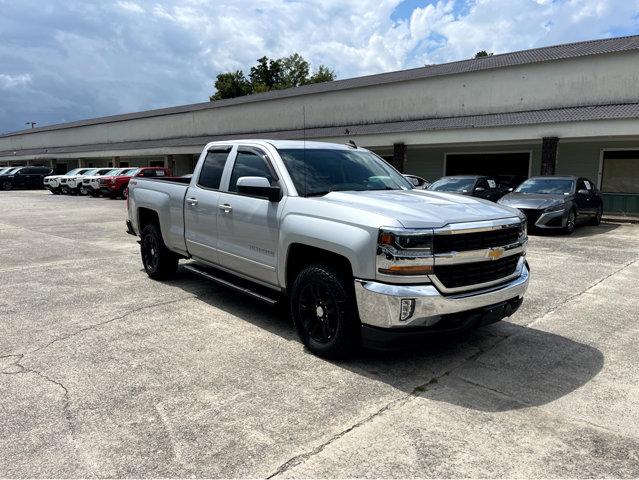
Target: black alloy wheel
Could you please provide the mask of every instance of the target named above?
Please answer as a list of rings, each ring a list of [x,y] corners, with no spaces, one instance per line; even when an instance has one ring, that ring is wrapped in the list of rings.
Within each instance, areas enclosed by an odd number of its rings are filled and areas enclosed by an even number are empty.
[[[157,237],[154,235],[144,235],[141,245],[141,253],[143,264],[148,274],[153,274],[158,271],[159,259],[159,245]]]
[[[297,276],[291,289],[290,302],[291,313],[299,336],[304,345],[313,353],[322,357],[336,359],[347,357],[360,348],[361,324],[359,320],[352,281],[352,276],[331,265],[316,264],[305,267]]]
[[[10,181],[4,181],[2,184],[2,189],[6,191],[14,189],[13,188],[13,183]]]
[[[146,272],[149,277],[156,280],[161,280],[169,278],[177,271],[179,259],[178,255],[169,250],[164,243],[159,227],[154,224],[148,224],[142,229],[140,247],[142,261]]]
[[[300,318],[302,326],[312,340],[322,344],[330,342],[335,336],[339,319],[338,307],[335,299],[324,284],[310,283],[304,286],[300,292],[299,307]]]
[[[603,214],[603,205],[600,204],[595,215],[592,219],[591,221],[591,225],[598,226],[601,222]]]
[[[568,216],[566,221],[565,232],[565,233],[570,234],[574,232],[576,223],[576,212],[574,208],[569,211]]]

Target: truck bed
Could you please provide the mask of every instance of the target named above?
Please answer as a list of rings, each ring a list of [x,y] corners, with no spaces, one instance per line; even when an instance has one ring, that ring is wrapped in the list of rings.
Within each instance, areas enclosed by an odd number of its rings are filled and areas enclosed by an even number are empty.
[[[187,254],[184,232],[184,201],[191,179],[179,177],[167,177],[145,178],[136,177],[134,181],[129,182],[129,207],[132,212],[145,211],[139,209],[147,209],[152,212],[156,212],[159,220],[163,239],[168,248],[178,253]],[[132,219],[134,227],[139,233],[138,219]]]

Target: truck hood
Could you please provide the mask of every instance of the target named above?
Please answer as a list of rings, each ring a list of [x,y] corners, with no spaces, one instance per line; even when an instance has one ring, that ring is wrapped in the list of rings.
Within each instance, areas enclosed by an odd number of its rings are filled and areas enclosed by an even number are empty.
[[[398,221],[406,228],[439,228],[449,224],[510,218],[519,216],[517,210],[499,205],[489,201],[463,195],[423,190],[394,190],[391,191],[332,192],[319,199],[328,204],[343,205],[391,218]]]
[[[508,194],[500,199],[498,202],[500,205],[504,205],[516,208],[527,209],[544,209],[556,205],[564,203],[572,197],[568,195],[552,194],[536,194],[518,193],[514,192]]]

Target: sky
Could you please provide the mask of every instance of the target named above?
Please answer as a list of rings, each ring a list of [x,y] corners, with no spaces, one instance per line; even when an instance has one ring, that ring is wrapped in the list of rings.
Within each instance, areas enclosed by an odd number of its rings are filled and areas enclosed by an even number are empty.
[[[134,111],[207,101],[218,73],[242,68],[247,73],[257,58],[264,56],[276,58],[298,52],[315,67],[322,63],[335,70],[338,79],[470,58],[479,50],[499,53],[582,40],[639,34],[639,0],[246,0],[242,1],[168,0],[0,0],[0,134],[25,128],[25,122],[37,121],[37,126]]]

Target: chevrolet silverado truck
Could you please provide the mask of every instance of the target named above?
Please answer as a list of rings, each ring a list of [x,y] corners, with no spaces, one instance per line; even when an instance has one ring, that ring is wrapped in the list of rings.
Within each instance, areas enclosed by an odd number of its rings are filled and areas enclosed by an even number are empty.
[[[530,278],[525,256],[527,236],[526,219],[518,210],[476,198],[412,188],[412,184],[376,154],[353,145],[339,145],[315,142],[249,140],[208,143],[204,148],[191,178],[132,178],[129,185],[127,232],[140,237],[142,264],[151,279],[167,279],[177,271],[179,259],[190,259],[182,268],[271,304],[286,300],[300,339],[311,352],[329,358],[343,357],[361,346],[380,349],[393,349],[437,333],[456,332],[502,320],[520,307]]]

